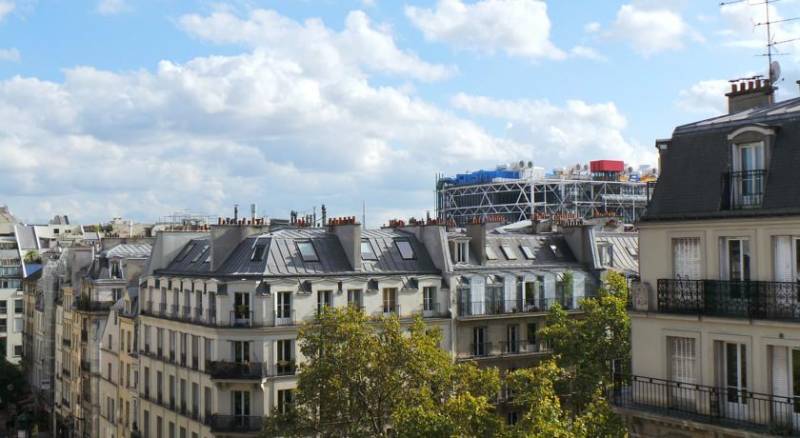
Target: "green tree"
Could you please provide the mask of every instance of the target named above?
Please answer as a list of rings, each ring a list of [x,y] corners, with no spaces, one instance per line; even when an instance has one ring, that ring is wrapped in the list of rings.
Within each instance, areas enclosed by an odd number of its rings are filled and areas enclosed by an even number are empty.
[[[428,328],[419,317],[406,331],[396,317],[372,321],[357,308],[325,310],[314,323],[303,326],[298,336],[298,345],[304,361],[299,367],[294,407],[288,413],[268,417],[266,431],[267,435],[341,437],[384,437],[391,425],[401,437],[493,436],[499,425],[492,402],[499,389],[499,376],[496,370],[483,371],[470,364],[454,364],[449,354],[440,348],[441,331]]]
[[[598,390],[605,390],[612,377],[612,365],[616,359],[627,363],[630,352],[630,322],[626,308],[628,291],[626,279],[621,275],[611,272],[607,277],[596,298],[587,298],[581,301],[580,305],[583,315],[577,318],[571,317],[558,306],[552,309],[548,317],[547,324],[539,333],[553,349],[557,365],[570,373],[571,378],[563,380],[569,387],[560,391],[570,392],[574,410],[581,411],[592,403],[596,396]]]
[[[521,419],[505,434],[509,438],[585,438],[618,437],[626,436],[625,428],[619,417],[614,414],[600,392],[596,392],[585,410],[578,414],[562,405],[562,398],[556,389],[563,380],[570,378],[569,374],[557,365],[554,360],[548,360],[531,369],[517,370],[509,375],[507,383],[514,396],[512,404],[522,412]]]
[[[27,392],[27,386],[22,368],[9,362],[2,356],[0,356],[0,407],[7,408],[9,403],[14,403],[24,397]]]

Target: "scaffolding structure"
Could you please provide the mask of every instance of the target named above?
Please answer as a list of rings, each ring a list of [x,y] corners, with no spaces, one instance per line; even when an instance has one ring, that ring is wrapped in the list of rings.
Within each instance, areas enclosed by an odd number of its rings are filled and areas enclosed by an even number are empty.
[[[463,185],[452,184],[444,179],[438,180],[436,201],[437,217],[442,220],[453,221],[460,226],[464,226],[476,218],[484,219],[488,216],[502,216],[511,222],[529,219],[533,217],[547,217],[557,215],[571,215],[584,218],[612,215],[620,217],[627,223],[635,223],[643,213],[654,187],[653,183],[643,182],[607,180],[549,178],[537,179],[531,178],[488,182],[479,184]]]

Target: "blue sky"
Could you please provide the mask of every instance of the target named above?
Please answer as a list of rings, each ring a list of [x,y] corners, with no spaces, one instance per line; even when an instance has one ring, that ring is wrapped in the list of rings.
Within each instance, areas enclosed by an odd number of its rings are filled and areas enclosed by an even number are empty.
[[[325,202],[332,215],[355,215],[367,202],[369,226],[376,226],[393,217],[420,216],[433,209],[434,174],[451,173],[525,159],[549,169],[602,158],[625,160],[632,164],[655,164],[654,139],[668,136],[676,125],[724,112],[726,80],[765,71],[763,29],[752,25],[763,20],[764,8],[743,3],[720,8],[717,1],[648,0],[543,2],[536,0],[268,1],[0,0],[0,200],[27,221],[42,221],[59,212],[89,224],[118,215],[148,222],[179,210],[216,215],[229,214],[233,204],[258,203],[260,212],[280,218]],[[784,77],[778,98],[795,97],[799,77],[797,44],[781,45]],[[784,0],[772,7],[772,17],[787,18],[800,15],[800,1]],[[800,26],[789,21],[776,27],[777,41],[800,36]]]

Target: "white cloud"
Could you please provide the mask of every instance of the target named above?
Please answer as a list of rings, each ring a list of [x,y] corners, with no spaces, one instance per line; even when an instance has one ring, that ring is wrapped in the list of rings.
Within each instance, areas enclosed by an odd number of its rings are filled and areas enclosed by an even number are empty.
[[[439,0],[434,9],[421,8],[410,6],[406,7],[406,14],[413,24],[420,29],[428,40],[444,42],[456,48],[491,54],[502,51],[509,55],[537,59],[545,58],[562,59],[567,55],[550,41],[550,31],[551,25],[545,2],[536,0],[483,0],[473,3],[465,3],[460,0]]]
[[[730,89],[730,83],[726,80],[705,80],[694,84],[688,88],[680,91],[677,103],[678,107],[684,111],[711,116],[725,114],[727,111],[727,99],[725,95]]]
[[[427,63],[411,52],[399,49],[388,30],[375,27],[363,11],[353,11],[348,14],[344,31],[337,32],[325,26],[321,20],[310,19],[301,24],[271,10],[252,10],[248,18],[243,19],[227,11],[218,11],[206,17],[194,14],[181,17],[180,26],[194,36],[220,44],[241,43],[278,56],[293,57],[307,69],[315,71],[332,68],[349,70],[353,74],[359,73],[362,67],[378,72],[407,76],[426,81],[441,80],[455,73],[455,67]]]
[[[100,0],[97,5],[96,10],[99,14],[104,15],[115,15],[127,11],[130,7],[125,0]]]
[[[20,52],[15,48],[6,48],[4,49],[0,48],[0,61],[19,62],[21,58]]]
[[[507,137],[521,144],[530,145],[522,157],[532,157],[535,164],[549,166],[582,163],[595,159],[621,159],[632,164],[652,164],[655,160],[653,152],[636,144],[622,134],[628,125],[626,119],[613,103],[590,104],[580,100],[569,100],[563,107],[554,105],[546,100],[505,100],[488,97],[459,94],[453,98],[452,105],[473,115],[492,117],[507,121]]]
[[[578,45],[574,47],[570,50],[570,54],[575,57],[588,59],[598,61],[607,61],[607,58],[594,49],[590,47]]]
[[[600,31],[601,29],[601,24],[597,22],[588,22],[584,27],[584,31],[587,33],[596,33]]]
[[[611,30],[611,35],[618,39],[626,41],[636,52],[645,57],[666,51],[682,49],[688,41],[703,42],[703,37],[686,23],[680,13],[666,5],[662,6],[658,3],[642,2],[635,2],[628,4],[622,5],[618,11]]]
[[[0,82],[0,156],[6,157],[0,197],[24,217],[37,217],[38,208],[45,199],[53,208],[73,215],[77,221],[105,218],[112,214],[151,219],[183,208],[219,215],[233,204],[255,202],[271,214],[284,215],[292,208],[301,209],[326,202],[332,215],[359,212],[362,198],[367,201],[370,225],[376,225],[401,210],[418,216],[431,207],[430,192],[434,174],[507,161],[525,155],[531,148],[516,141],[493,137],[478,125],[404,91],[404,86],[372,85],[369,73],[384,61],[362,48],[346,53],[341,47],[343,37],[363,38],[363,17],[354,14],[343,32],[332,32],[313,19],[301,25],[276,14],[256,14],[245,20],[215,14],[182,20],[184,27],[222,42],[249,42],[255,49],[239,55],[198,57],[185,62],[161,61],[155,69],[121,73],[88,67],[66,68],[62,83],[17,76]],[[403,74],[430,74],[428,67],[405,67]]]
[[[15,9],[15,3],[16,2],[4,0],[6,1],[0,1],[0,21],[1,21],[9,14]]]

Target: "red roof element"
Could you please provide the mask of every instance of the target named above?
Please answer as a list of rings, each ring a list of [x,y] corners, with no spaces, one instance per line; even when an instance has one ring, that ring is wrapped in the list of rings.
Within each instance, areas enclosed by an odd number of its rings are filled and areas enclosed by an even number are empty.
[[[624,162],[615,160],[597,160],[590,162],[590,168],[591,172],[624,172]]]

